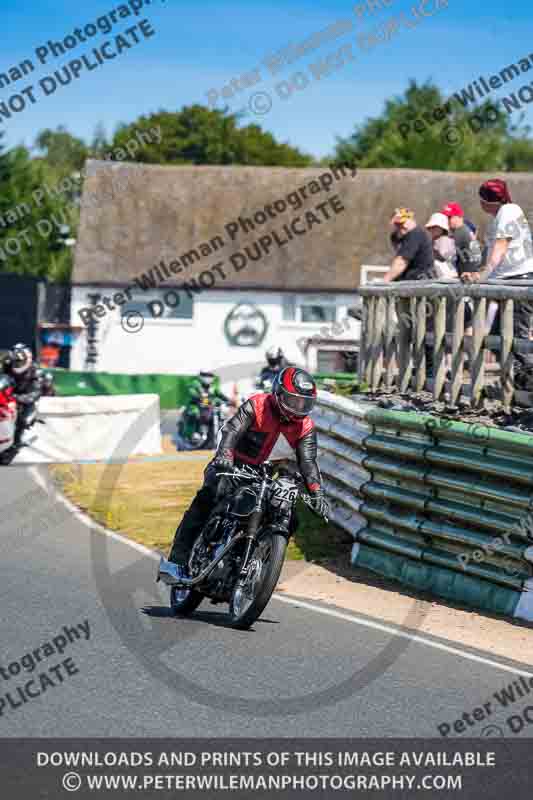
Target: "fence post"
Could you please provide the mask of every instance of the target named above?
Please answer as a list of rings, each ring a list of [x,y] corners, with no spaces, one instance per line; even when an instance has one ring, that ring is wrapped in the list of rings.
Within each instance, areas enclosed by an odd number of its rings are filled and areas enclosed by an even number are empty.
[[[366,364],[368,359],[367,348],[368,334],[367,330],[368,320],[368,307],[369,301],[367,297],[362,297],[362,308],[361,317],[360,338],[359,361],[359,381],[364,383],[366,371]]]
[[[514,332],[513,319],[514,304],[512,298],[501,301],[500,309],[501,331],[501,384],[503,405],[506,412],[510,411],[513,398],[513,362],[512,351]]]
[[[464,350],[463,346],[464,340],[464,323],[465,297],[456,299],[454,306],[454,320],[452,346],[451,381],[450,400],[451,405],[456,405],[461,391],[463,380],[464,358]]]
[[[374,320],[374,331],[372,361],[372,391],[376,392],[379,388],[382,372],[384,343],[383,339],[386,317],[386,301],[385,297],[379,296],[376,301]]]
[[[433,397],[435,401],[439,400],[444,387],[445,377],[445,345],[446,323],[446,296],[439,296],[436,301],[437,309],[435,314],[434,329],[434,343],[433,358],[434,362],[433,369],[434,376],[433,393]]]
[[[399,363],[400,377],[399,386],[401,394],[407,392],[410,382],[413,367],[412,350],[413,314],[413,306],[414,298],[400,298],[398,306],[398,314]]]
[[[373,349],[374,337],[375,317],[377,301],[376,297],[369,298],[368,307],[366,333],[366,349],[365,370],[364,379],[368,386],[371,387],[373,367]]]
[[[389,295],[386,299],[387,304],[386,309],[385,337],[385,356],[384,360],[385,368],[385,386],[387,392],[391,392],[393,383],[394,340],[395,312],[395,296]]]
[[[484,363],[484,347],[486,316],[486,297],[474,298],[473,331],[473,342],[471,358],[471,400],[472,406],[476,407],[480,405],[485,376]]]
[[[419,297],[416,301],[415,332],[415,351],[414,358],[416,374],[415,379],[415,388],[416,392],[421,392],[424,387],[426,379],[426,351],[425,347],[426,329],[426,308],[427,306],[425,297]]]

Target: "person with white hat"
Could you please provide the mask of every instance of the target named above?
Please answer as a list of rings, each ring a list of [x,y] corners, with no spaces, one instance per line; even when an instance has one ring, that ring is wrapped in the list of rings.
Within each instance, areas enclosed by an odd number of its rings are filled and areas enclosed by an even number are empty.
[[[425,226],[432,240],[435,272],[438,278],[458,278],[457,272],[454,266],[454,262],[456,255],[456,250],[454,241],[449,235],[449,224],[447,216],[442,213],[433,213]]]

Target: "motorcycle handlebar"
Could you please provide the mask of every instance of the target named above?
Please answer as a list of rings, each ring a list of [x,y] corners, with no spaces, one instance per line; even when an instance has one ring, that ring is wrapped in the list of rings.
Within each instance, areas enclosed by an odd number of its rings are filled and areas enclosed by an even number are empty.
[[[262,480],[266,479],[271,484],[275,483],[275,480],[265,475],[262,476],[254,471],[247,471],[237,467],[231,472],[217,472],[217,477],[228,476],[228,477],[237,478],[241,477],[249,479]],[[324,519],[327,524],[329,518],[325,515],[319,513],[313,506],[311,502],[311,496],[305,491],[303,478],[297,482],[298,494],[306,505],[316,514]]]
[[[275,483],[275,480],[266,474],[262,474],[252,469],[248,470],[236,467],[230,472],[216,472],[217,476],[241,477],[246,479],[257,480],[259,481],[266,480],[271,483]],[[295,481],[296,485],[303,485],[303,479],[300,478],[298,481]]]

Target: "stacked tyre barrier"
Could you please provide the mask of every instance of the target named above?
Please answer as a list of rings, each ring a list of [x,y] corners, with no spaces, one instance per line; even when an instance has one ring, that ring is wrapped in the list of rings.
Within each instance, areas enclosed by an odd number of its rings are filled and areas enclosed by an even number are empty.
[[[385,410],[366,400],[358,401],[320,392],[314,420],[317,426],[321,467],[325,486],[332,508],[331,520],[353,536],[352,563],[399,582],[464,605],[532,621],[533,615],[533,436],[449,420],[422,413]]]

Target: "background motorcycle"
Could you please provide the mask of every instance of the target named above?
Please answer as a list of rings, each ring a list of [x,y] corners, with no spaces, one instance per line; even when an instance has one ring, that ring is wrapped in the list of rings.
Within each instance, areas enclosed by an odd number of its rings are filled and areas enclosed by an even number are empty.
[[[187,428],[191,423],[186,418],[186,410],[182,415],[177,424],[177,450],[200,449],[215,449],[217,435],[227,413],[224,413],[225,404],[218,400],[213,400],[206,392],[200,396],[197,406],[199,413],[193,419],[197,429],[188,434]]]
[[[171,586],[170,604],[176,614],[188,615],[198,607],[204,597],[210,597],[213,603],[229,602],[229,617],[235,628],[249,628],[261,614],[272,596],[280,575],[290,534],[279,520],[293,513],[298,496],[309,503],[309,495],[304,492],[302,478],[285,470],[276,471],[272,464],[267,462],[258,469],[247,466],[236,468],[232,473],[218,473],[219,477],[228,475],[237,486],[229,496],[219,501],[213,510],[203,530],[192,547],[189,563],[189,578],[176,583],[172,575],[165,571],[166,559],[161,559],[158,577]]]
[[[13,394],[13,384],[7,376],[0,376],[0,465],[8,465],[13,461],[21,448],[29,445],[36,439],[36,435],[28,437],[24,433],[37,422],[44,424],[44,420],[37,419],[37,409],[35,403],[25,418],[24,425],[25,430],[18,445],[15,445],[15,435],[17,423],[17,418],[21,408]]]
[[[0,464],[4,465],[10,463],[16,454],[16,450],[14,447],[14,442],[17,413],[17,403],[12,393],[12,385],[10,380],[6,377],[0,375]]]

